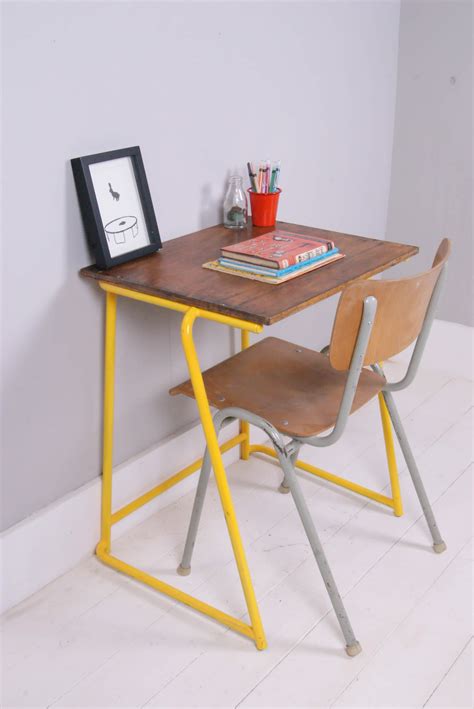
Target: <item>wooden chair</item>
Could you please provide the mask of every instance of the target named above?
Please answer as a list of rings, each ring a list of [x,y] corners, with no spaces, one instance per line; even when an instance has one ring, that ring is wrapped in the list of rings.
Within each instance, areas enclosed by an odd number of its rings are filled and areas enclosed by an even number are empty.
[[[390,416],[433,539],[434,552],[440,553],[446,549],[438,528],[391,393],[409,386],[415,376],[430,329],[444,278],[451,243],[445,239],[440,244],[431,269],[417,276],[396,280],[364,280],[353,283],[343,291],[337,308],[328,355],[323,354],[273,337],[266,338],[205,372],[203,376],[210,403],[219,410],[213,418],[217,433],[226,422],[237,419],[246,421],[265,430],[273,444],[284,474],[281,490],[291,492],[346,641],[346,652],[352,657],[362,650],[355,636],[293,468],[301,445],[330,446],[342,436],[349,415],[382,392]],[[179,573],[188,574],[211,467],[209,454],[206,449]],[[405,375],[399,382],[388,382],[379,363],[399,353],[417,340]],[[193,397],[193,389],[189,381],[171,390],[172,394],[180,393]],[[290,436],[290,441],[286,444],[282,436]]]

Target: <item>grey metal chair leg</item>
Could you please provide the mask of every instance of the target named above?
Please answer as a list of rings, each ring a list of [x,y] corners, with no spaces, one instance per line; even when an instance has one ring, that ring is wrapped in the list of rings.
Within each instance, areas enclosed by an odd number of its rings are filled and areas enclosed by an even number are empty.
[[[361,652],[361,645],[356,639],[351,625],[318,535],[304,497],[297,479],[292,459],[279,452],[280,461],[285,475],[284,479],[287,483],[292,494],[298,512],[326,587],[328,593],[346,642],[346,651],[349,656],[354,656]]]
[[[191,517],[186,539],[182,560],[177,569],[178,574],[185,576],[190,574],[191,568],[191,560],[210,475],[211,465],[209,453],[206,447]],[[260,417],[242,409],[231,407],[219,411],[215,415],[213,421],[217,436],[225,422],[237,419],[246,420],[261,428],[267,433],[277,450],[284,450],[283,439],[273,426]],[[294,448],[296,455],[300,445],[295,441]]]
[[[279,493],[286,494],[290,493],[290,489],[289,485],[285,476],[284,476],[282,481],[278,489]]]
[[[436,553],[441,553],[445,551],[447,547],[442,538],[422,481],[416,462],[413,455],[392,396],[390,392],[384,391],[383,396],[389,412],[391,420],[407,464],[408,469],[411,477],[428,525],[433,539],[433,548]]]
[[[286,494],[290,493],[290,487],[287,481],[285,473],[284,474],[282,481],[278,489],[279,493]],[[291,463],[294,468],[299,452],[300,446],[292,453],[290,457]]]
[[[192,511],[183,554],[181,562],[177,569],[178,574],[185,577],[191,573],[191,560],[203,507],[211,470],[211,462],[208,448],[206,447]]]

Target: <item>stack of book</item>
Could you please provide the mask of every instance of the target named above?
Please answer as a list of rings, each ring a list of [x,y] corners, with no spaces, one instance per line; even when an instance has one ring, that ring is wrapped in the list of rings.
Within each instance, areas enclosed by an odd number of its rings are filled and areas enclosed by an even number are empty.
[[[332,241],[322,239],[280,230],[276,230],[233,245],[222,247],[220,259],[203,264],[203,267],[251,279],[274,284],[279,284],[303,274],[321,267],[344,257]]]

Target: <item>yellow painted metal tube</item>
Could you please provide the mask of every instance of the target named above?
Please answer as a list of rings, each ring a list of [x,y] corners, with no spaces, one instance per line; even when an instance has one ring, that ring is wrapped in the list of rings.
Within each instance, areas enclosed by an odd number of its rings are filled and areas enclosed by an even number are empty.
[[[191,308],[187,305],[156,296],[151,295],[113,285],[104,281],[100,281],[100,287],[106,292],[162,307],[184,313],[192,310],[196,312],[196,317],[202,318],[254,333],[262,332],[263,326],[258,324],[229,316],[197,308]]]
[[[248,422],[242,420],[240,423],[240,432],[246,436],[240,447],[240,458],[243,460],[248,460],[250,454],[249,450],[250,442],[250,426]],[[249,332],[242,329],[241,334],[241,350],[248,348],[250,344]]]
[[[197,404],[211,460],[229,534],[243,589],[254,635],[254,640],[258,649],[264,649],[266,645],[266,640],[241,538],[233,505],[232,499],[220,453],[217,437],[214,427],[203,379],[195,349],[192,334],[193,323],[199,314],[198,309],[192,308],[187,312],[183,318],[181,329],[182,343]]]
[[[373,500],[390,507],[394,507],[392,499],[381,494],[338,476],[321,469],[315,467],[298,459],[295,464],[297,467],[309,473],[352,491]],[[262,445],[250,445],[250,453],[261,452],[274,458],[278,458],[275,452],[272,448]]]
[[[401,495],[399,477],[394,445],[392,427],[389,413],[386,406],[385,401],[381,393],[379,393],[378,397],[384,437],[389,474],[393,501],[394,516],[403,516],[403,507]]]
[[[158,579],[135,567],[124,562],[104,551],[104,547],[99,544],[96,550],[97,555],[102,562],[123,573],[184,604],[214,619],[224,625],[254,640],[255,641],[253,629],[242,621],[229,615],[202,601]]]
[[[169,478],[118,510],[112,514],[111,523],[115,524],[147,503],[186,478],[201,468],[203,459],[201,457]],[[237,445],[241,444],[245,437],[241,433],[220,446],[221,453],[225,452]]]
[[[111,536],[112,490],[113,440],[114,412],[115,349],[116,315],[116,295],[107,292],[106,297],[106,317],[105,340],[104,373],[103,450],[102,483],[101,518],[101,542],[106,552],[110,551]]]
[[[242,331],[241,334],[241,350],[243,350],[249,347],[250,345],[250,340],[248,331]]]

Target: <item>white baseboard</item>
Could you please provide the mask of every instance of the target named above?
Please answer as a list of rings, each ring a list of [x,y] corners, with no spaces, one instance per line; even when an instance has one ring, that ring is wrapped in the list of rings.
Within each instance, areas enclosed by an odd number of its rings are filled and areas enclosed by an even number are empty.
[[[100,503],[100,477],[89,483],[0,534],[0,558],[2,569],[2,585],[0,603],[0,612],[4,612],[70,569],[93,552],[99,537]],[[114,509],[121,507],[202,455],[204,441],[201,427],[197,425],[191,429],[165,441],[114,469]],[[472,379],[474,328],[435,319],[421,367],[442,372],[447,369],[451,375]],[[191,476],[114,526],[113,531],[116,537],[164,507],[172,503],[195,486],[197,477]],[[238,459],[238,447],[225,454],[224,461],[227,466]],[[237,434],[237,424],[231,424],[222,434],[221,441]],[[261,431],[252,427],[252,442],[263,442],[266,438]],[[408,348],[398,357],[407,362],[412,348]]]
[[[100,504],[101,478],[97,478],[10,528],[0,535],[0,559],[2,584],[0,596],[0,614],[20,602],[72,568],[85,558],[93,554],[100,534]],[[166,440],[114,469],[114,492],[113,509],[117,509],[158,484],[202,455],[204,448],[204,438],[200,425],[195,425],[192,429]],[[196,473],[170,489],[115,525],[113,529],[113,539],[128,529],[135,526],[159,510],[173,503],[180,497],[195,487],[197,480]],[[237,422],[225,427],[220,438],[222,443],[238,433]],[[239,459],[239,449],[236,447],[224,454],[224,462],[227,466]],[[258,444],[266,439],[263,432],[252,427],[251,433],[252,441]]]

